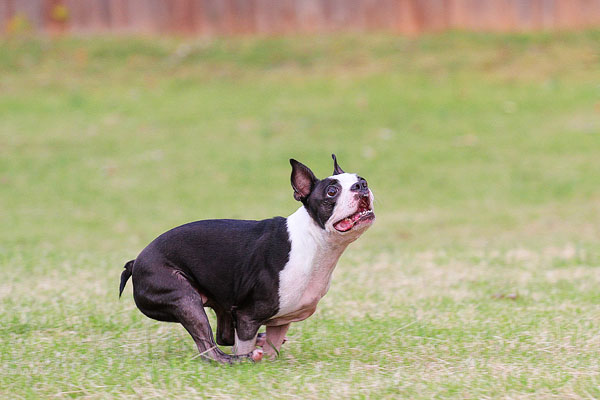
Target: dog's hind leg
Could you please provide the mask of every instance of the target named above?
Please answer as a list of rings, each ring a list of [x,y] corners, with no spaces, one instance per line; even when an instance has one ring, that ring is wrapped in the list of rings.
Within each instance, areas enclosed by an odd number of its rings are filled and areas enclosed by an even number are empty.
[[[200,297],[190,296],[180,302],[177,313],[179,322],[183,325],[190,334],[195,342],[201,355],[203,358],[220,362],[230,363],[247,359],[259,362],[262,357],[262,351],[258,349],[251,349],[243,354],[229,355],[221,351],[217,346],[213,339],[213,334]]]
[[[145,270],[136,267],[133,272],[134,286],[134,296],[136,303],[142,312],[148,316],[156,319],[181,323],[190,334],[196,344],[202,358],[219,362],[230,363],[247,359],[258,361],[262,358],[262,350],[258,349],[251,351],[246,354],[229,355],[220,350],[214,340],[212,330],[204,308],[207,298],[197,290],[181,272],[167,267],[160,266]]]

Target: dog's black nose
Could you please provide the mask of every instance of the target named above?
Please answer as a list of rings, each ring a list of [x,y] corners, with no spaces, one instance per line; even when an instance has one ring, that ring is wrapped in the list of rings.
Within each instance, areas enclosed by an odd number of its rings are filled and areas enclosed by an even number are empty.
[[[366,180],[361,178],[361,179],[350,187],[350,191],[358,192],[360,196],[364,196],[365,197],[369,196],[369,192],[368,185]]]

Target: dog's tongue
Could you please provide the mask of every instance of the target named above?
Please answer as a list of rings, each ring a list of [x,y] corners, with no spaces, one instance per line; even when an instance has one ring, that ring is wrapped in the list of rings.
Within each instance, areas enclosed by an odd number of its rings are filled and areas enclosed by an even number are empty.
[[[352,228],[353,224],[353,221],[348,218],[345,218],[334,225],[334,227],[338,230],[343,232],[348,230]]]

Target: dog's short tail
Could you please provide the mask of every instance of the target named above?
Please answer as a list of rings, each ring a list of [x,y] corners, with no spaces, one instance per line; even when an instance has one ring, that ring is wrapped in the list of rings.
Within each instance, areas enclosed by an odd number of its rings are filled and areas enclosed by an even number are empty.
[[[124,270],[121,275],[120,285],[119,292],[119,299],[121,296],[127,281],[131,277],[132,273],[133,265],[135,260],[132,260],[127,262],[124,266]]]

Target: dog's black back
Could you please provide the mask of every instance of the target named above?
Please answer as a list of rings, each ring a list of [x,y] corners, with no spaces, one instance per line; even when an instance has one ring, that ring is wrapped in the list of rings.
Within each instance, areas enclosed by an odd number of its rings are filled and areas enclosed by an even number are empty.
[[[268,318],[277,313],[279,283],[278,275],[287,262],[291,245],[288,238],[286,219],[281,216],[270,219],[258,221],[250,220],[206,220],[189,223],[170,230],[159,236],[144,249],[137,258],[133,267],[133,280],[138,275],[147,274],[145,266],[165,265],[179,271],[193,280],[199,291],[209,299],[208,304],[216,304],[225,310],[242,309],[253,303],[257,312],[261,306],[264,311],[257,313],[256,318]]]

